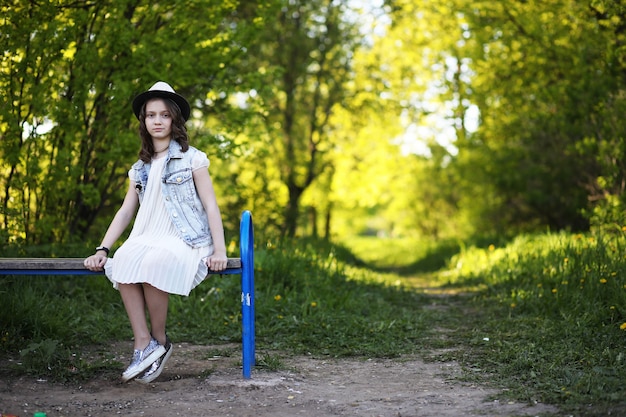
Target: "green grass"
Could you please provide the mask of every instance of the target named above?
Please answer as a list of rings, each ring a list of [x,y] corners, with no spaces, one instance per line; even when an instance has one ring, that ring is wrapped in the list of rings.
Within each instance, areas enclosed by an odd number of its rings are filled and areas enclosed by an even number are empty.
[[[519,237],[503,245],[459,246],[458,253],[448,258],[447,266],[435,272],[428,268],[405,269],[399,262],[403,259],[405,265],[424,265],[423,259],[429,257],[440,263],[437,253],[447,256],[452,245],[448,243],[441,248],[424,246],[415,241],[380,240],[378,250],[374,241],[361,238],[350,239],[354,253],[358,258],[380,270],[403,270],[402,283],[413,285],[419,291],[433,296],[431,302],[443,304],[442,314],[431,316],[431,326],[445,330],[437,337],[429,337],[423,345],[430,350],[430,360],[457,361],[464,367],[464,380],[502,389],[502,394],[516,401],[541,402],[557,405],[565,415],[587,416],[626,415],[626,263],[626,238],[621,232],[603,236],[559,233]]]
[[[557,405],[566,416],[626,415],[626,266],[625,262],[626,238],[621,232],[603,236],[560,233],[518,237],[508,243],[471,245],[448,242],[437,244],[407,240],[351,238],[340,247],[314,241],[265,242],[256,249],[256,331],[259,368],[273,370],[285,367],[278,352],[319,356],[399,357],[404,354],[420,354],[428,360],[457,361],[463,368],[462,380],[497,388],[502,395],[516,401],[541,402]],[[24,365],[13,371],[59,378],[87,377],[117,365],[107,362],[91,363],[80,358],[82,347],[107,340],[131,339],[131,334],[119,296],[104,277],[77,278],[5,277],[1,280],[0,347],[4,355],[19,358]],[[239,276],[212,276],[188,297],[171,297],[168,333],[173,340],[209,344],[241,342]]]
[[[119,295],[113,291],[109,283],[95,277],[51,277],[1,276],[0,281],[0,328],[2,332],[0,339],[0,351],[3,357],[12,357],[18,359],[21,365],[15,365],[13,370],[18,373],[24,373],[60,379],[87,377],[100,370],[107,367],[105,363],[98,361],[82,361],[80,353],[80,347],[88,344],[95,345],[112,339],[112,334],[130,339],[131,335]],[[116,366],[111,361],[109,366]]]
[[[270,244],[256,251],[256,290],[255,295],[257,340],[259,345],[268,349],[320,355],[342,356],[365,355],[390,357],[415,350],[416,341],[427,327],[423,316],[414,312],[419,304],[420,295],[389,284],[374,274],[353,268],[349,278],[349,268],[336,257],[336,247],[301,241]],[[198,342],[217,338],[226,341],[240,340],[240,320],[239,303],[233,303],[240,291],[238,278],[224,277],[206,282],[187,299],[172,299],[170,314],[181,328],[176,336]]]
[[[537,236],[521,236],[503,248],[471,249],[455,258],[449,286],[480,282],[484,289],[476,294],[473,303],[480,312],[481,320],[472,330],[490,341],[470,350],[473,360],[484,366],[495,366],[498,371],[495,379],[510,388],[510,395],[518,398],[560,404],[564,409],[579,413],[602,413],[615,407],[623,414],[626,409],[626,368],[624,358],[626,343],[626,267],[624,260],[626,241],[623,235],[613,236],[572,235],[563,233]]]
[[[426,316],[418,311],[423,296],[390,283],[380,275],[348,265],[339,258],[351,257],[347,250],[321,242],[300,240],[292,242],[268,243],[256,250],[255,274],[256,334],[258,351],[281,351],[291,354],[308,354],[333,357],[356,356],[396,357],[404,353],[415,353],[428,327]],[[101,363],[94,367],[80,360],[81,347],[109,340],[131,340],[132,334],[119,296],[105,277],[19,277],[0,277],[0,302],[4,307],[0,312],[0,322],[3,333],[0,339],[0,348],[5,356],[19,358],[22,364],[12,371],[62,379],[67,378],[67,369],[74,378],[87,378],[101,370]],[[172,340],[208,344],[241,342],[240,277],[228,276],[211,276],[187,297],[171,296],[168,332]],[[279,366],[273,356],[266,356],[263,362],[266,368]]]

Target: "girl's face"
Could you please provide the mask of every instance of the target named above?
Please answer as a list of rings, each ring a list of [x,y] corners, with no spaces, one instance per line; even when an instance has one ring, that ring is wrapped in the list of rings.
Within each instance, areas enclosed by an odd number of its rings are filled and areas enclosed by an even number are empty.
[[[150,99],[146,104],[145,115],[145,124],[148,132],[151,136],[153,140],[170,140],[172,129],[172,116],[163,99]]]

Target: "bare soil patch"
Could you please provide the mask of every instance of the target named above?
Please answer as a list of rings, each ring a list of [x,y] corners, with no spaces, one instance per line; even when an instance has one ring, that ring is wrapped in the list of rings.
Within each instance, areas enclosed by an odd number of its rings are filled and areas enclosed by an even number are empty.
[[[459,382],[456,378],[462,371],[455,362],[426,362],[417,357],[405,357],[398,359],[332,359],[304,356],[280,358],[281,369],[277,371],[254,369],[252,379],[243,379],[237,357],[214,357],[211,353],[224,347],[175,344],[174,352],[161,376],[151,384],[145,385],[136,382],[120,383],[119,373],[104,372],[94,379],[80,383],[53,383],[32,377],[4,378],[0,381],[0,413],[28,417],[37,411],[45,411],[48,417],[93,416],[143,416],[160,417],[183,416],[253,416],[257,417],[326,416],[383,416],[388,417],[431,416],[435,417],[468,416],[506,417],[556,414],[557,410],[544,404],[525,404],[494,400],[499,395],[497,391],[480,386]],[[124,352],[133,346],[127,343],[116,343],[110,347],[112,352]],[[125,364],[129,358],[119,355],[114,359]]]

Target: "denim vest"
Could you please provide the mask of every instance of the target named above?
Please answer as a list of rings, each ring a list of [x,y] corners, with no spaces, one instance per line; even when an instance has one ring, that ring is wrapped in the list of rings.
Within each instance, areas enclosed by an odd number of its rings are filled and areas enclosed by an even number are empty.
[[[167,210],[174,225],[183,241],[193,248],[205,247],[211,245],[212,241],[207,214],[196,190],[192,175],[192,169],[191,162],[195,154],[200,151],[191,146],[188,151],[183,153],[179,144],[172,140],[170,145],[161,180],[163,199]],[[132,166],[136,183],[135,187],[138,194],[140,203],[142,202],[148,180],[151,164],[139,160]]]

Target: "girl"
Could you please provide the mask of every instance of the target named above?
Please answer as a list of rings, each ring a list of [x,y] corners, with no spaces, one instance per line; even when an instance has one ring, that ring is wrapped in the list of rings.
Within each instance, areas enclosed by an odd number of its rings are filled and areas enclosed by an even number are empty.
[[[157,82],[147,91],[137,96],[132,103],[133,110],[140,123],[141,148],[138,160],[129,171],[130,184],[122,205],[114,217],[99,247],[83,264],[92,271],[103,271],[120,293],[134,334],[134,351],[130,364],[121,376],[124,381],[135,379],[145,384],[159,376],[172,352],[172,345],[165,333],[169,294],[186,295],[207,276],[208,270],[221,271],[226,268],[227,259],[222,221],[208,169],[209,162],[205,153],[189,145],[185,123],[190,115],[190,105],[184,97],[178,94],[166,82]],[[108,258],[109,251],[137,213],[131,233],[112,258]],[[146,307],[150,321],[150,330],[147,323]]]

